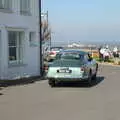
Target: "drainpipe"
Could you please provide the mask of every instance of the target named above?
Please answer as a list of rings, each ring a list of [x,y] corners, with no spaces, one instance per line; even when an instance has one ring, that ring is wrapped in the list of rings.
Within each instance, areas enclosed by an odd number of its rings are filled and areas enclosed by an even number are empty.
[[[42,78],[43,74],[43,63],[42,50],[42,35],[41,22],[41,0],[39,0],[39,37],[40,51],[40,75]]]

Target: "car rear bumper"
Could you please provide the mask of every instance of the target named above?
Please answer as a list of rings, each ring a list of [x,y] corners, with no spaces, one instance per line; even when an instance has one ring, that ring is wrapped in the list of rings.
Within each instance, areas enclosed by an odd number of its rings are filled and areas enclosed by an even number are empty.
[[[65,82],[70,81],[87,81],[87,78],[58,78],[60,77],[56,78],[51,77],[49,78],[50,77],[46,78],[49,80],[62,81],[67,81]]]

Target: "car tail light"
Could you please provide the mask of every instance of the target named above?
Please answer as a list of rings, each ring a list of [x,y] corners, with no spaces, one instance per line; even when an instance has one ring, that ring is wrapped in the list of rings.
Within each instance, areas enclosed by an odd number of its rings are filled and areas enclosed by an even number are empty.
[[[48,70],[49,67],[48,66],[44,66],[44,70]]]
[[[52,55],[56,54],[56,53],[52,51],[51,53],[50,51],[50,55]]]
[[[85,68],[83,67],[80,68],[81,71],[85,71]]]

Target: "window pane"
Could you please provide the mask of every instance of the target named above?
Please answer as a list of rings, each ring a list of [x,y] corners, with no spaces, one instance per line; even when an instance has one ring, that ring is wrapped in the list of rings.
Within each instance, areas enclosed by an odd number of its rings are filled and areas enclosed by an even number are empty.
[[[11,4],[12,1],[10,0],[4,0],[4,8],[8,9],[12,7]]]
[[[11,46],[16,46],[17,45],[16,40],[17,42],[17,36],[16,32],[8,32],[9,43],[8,41],[10,47]]]
[[[22,61],[23,57],[23,48],[21,46],[19,49],[19,60]]]
[[[34,41],[35,33],[34,32],[30,32],[29,36],[29,40],[30,42]]]
[[[22,11],[24,8],[24,0],[20,0],[20,10]]]
[[[30,12],[30,0],[20,0],[20,8],[21,14],[26,14]]]
[[[35,42],[36,35],[35,32],[30,32],[29,34],[29,38],[30,46],[32,46]]]
[[[16,55],[16,47],[9,47],[9,60],[12,61],[17,60]]]
[[[27,2],[27,8],[29,11],[30,7],[30,0],[26,0]]]
[[[24,36],[24,32],[19,32],[19,45],[20,47],[23,46]]]
[[[9,50],[9,60],[10,62],[14,62],[18,64],[23,62],[23,44],[25,35],[24,37],[25,32],[24,34],[24,32],[10,31],[8,32],[8,36]]]
[[[0,0],[0,8],[3,8],[3,4],[2,0]]]

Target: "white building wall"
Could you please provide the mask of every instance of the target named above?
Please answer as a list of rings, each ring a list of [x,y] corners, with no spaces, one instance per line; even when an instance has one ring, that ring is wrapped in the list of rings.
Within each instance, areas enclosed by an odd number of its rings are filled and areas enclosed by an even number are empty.
[[[2,41],[1,34],[1,30],[0,33],[0,56],[1,54],[2,52]],[[1,69],[2,61],[2,57],[1,55],[0,57],[0,77],[1,75],[1,71],[2,67]]]
[[[2,58],[0,62],[0,79],[14,79],[22,77],[32,76],[36,76],[40,75],[40,60],[39,43],[39,5],[38,7],[39,0],[31,0],[32,4],[31,5],[31,10],[32,16],[28,16],[20,15],[19,2],[19,0],[13,0],[12,12],[11,13],[3,12],[0,9],[0,28],[1,34],[0,47],[1,51],[0,54],[0,58]],[[8,46],[8,39],[7,30],[9,29],[15,29],[20,30],[25,32],[24,55],[24,64],[20,65],[9,65],[8,62],[8,53],[9,55]],[[38,46],[31,47],[29,41],[29,32],[31,32],[31,31],[36,33],[36,37],[35,42],[37,42]]]

